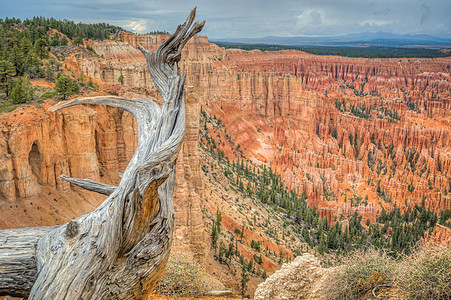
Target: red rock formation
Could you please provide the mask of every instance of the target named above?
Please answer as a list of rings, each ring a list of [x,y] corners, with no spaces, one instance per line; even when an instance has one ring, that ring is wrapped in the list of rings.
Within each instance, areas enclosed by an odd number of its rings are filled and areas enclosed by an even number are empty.
[[[282,173],[288,186],[307,193],[310,203],[318,206],[331,208],[335,214],[326,209],[321,213],[329,219],[336,214],[351,215],[355,209],[373,221],[381,206],[389,208],[396,202],[400,206],[420,204],[424,197],[427,206],[439,211],[450,207],[449,159],[450,133],[449,111],[450,105],[449,92],[451,88],[449,72],[451,62],[450,58],[436,59],[356,59],[336,57],[320,57],[294,51],[270,52],[231,50],[227,52],[228,60],[224,61],[228,74],[221,69],[217,71],[219,79],[214,85],[207,87],[211,112],[221,117],[227,129],[243,147],[246,156],[269,162]],[[350,114],[351,106],[374,105],[370,121]],[[379,119],[377,109],[388,108],[401,116],[400,120]],[[335,100],[347,99],[347,113],[336,110]],[[359,202],[365,202],[369,205],[344,203],[345,196],[363,197]],[[416,101],[419,112],[407,110],[406,101]],[[378,180],[385,195],[384,201],[376,193]],[[340,183],[351,183],[350,193],[340,187]],[[368,160],[369,151],[376,162],[371,170]],[[335,195],[332,202],[324,198],[326,191]],[[354,145],[357,136],[358,154]]]
[[[95,135],[96,129],[96,112],[88,107],[81,107],[63,113],[51,114],[47,113],[48,104],[40,104],[35,107],[21,108],[9,113],[0,116],[2,157],[2,176],[0,184],[0,205],[5,209],[0,222],[2,228],[29,226],[51,225],[67,221],[97,206],[104,197],[70,189],[70,184],[57,177],[62,174],[83,178],[100,179],[100,165],[97,160]],[[76,205],[71,201],[71,197],[88,200]]]
[[[311,55],[297,51],[263,52],[259,51],[225,50],[209,43],[205,37],[198,37],[185,48],[183,67],[188,72],[187,84],[194,86],[200,103],[212,113],[218,115],[247,156],[255,160],[270,162],[284,177],[286,184],[300,193],[306,192],[312,205],[333,209],[324,211],[330,219],[337,214],[351,215],[356,208],[372,221],[381,207],[389,208],[396,202],[401,206],[419,204],[424,197],[427,206],[439,211],[450,207],[449,178],[450,78],[451,62],[450,58],[426,59],[369,59]],[[125,74],[126,84],[152,95],[154,91],[146,86],[148,81],[145,74],[137,76],[144,67],[140,62],[100,65],[91,74],[113,84],[121,74]],[[155,47],[153,43],[162,40],[164,36],[136,36],[125,33],[121,38],[134,47],[139,43],[151,49]],[[363,107],[372,105],[371,120],[357,117],[351,113],[351,106]],[[125,47],[106,47],[99,43],[95,50],[106,57],[113,57]],[[350,197],[361,197],[364,204],[344,203]],[[346,100],[345,112],[338,111],[334,102]],[[396,112],[400,120],[390,119],[384,109]],[[336,196],[330,201],[323,196],[326,190]],[[380,191],[384,192],[384,201],[376,192],[379,180]],[[342,190],[339,183],[348,183],[349,191]],[[369,168],[368,153],[376,163]],[[407,103],[416,103],[415,110],[409,110]],[[358,154],[355,145],[354,137],[358,138]],[[135,53],[133,48],[127,53]],[[411,165],[409,159],[416,161]]]
[[[296,51],[265,52],[257,51],[225,50],[209,43],[207,37],[195,37],[184,49],[182,67],[187,74],[187,129],[184,147],[179,158],[177,174],[175,239],[177,245],[190,248],[201,257],[205,251],[205,237],[202,218],[203,190],[197,153],[199,109],[201,105],[223,121],[229,134],[250,159],[271,165],[282,175],[286,186],[307,194],[310,204],[321,208],[321,215],[329,220],[340,214],[350,216],[356,210],[373,222],[381,207],[389,208],[395,203],[402,207],[425,201],[427,206],[439,211],[450,207],[450,121],[451,59],[370,59],[316,56]],[[0,145],[3,155],[0,176],[0,206],[11,207],[12,212],[0,221],[2,228],[24,225],[42,225],[66,221],[95,207],[102,201],[102,197],[82,192],[57,178],[62,173],[76,177],[87,177],[106,182],[118,181],[117,172],[123,170],[136,145],[136,125],[127,113],[111,108],[84,107],[58,114],[47,114],[42,106],[2,115]],[[135,48],[139,42],[152,51],[166,36],[135,36],[127,33],[121,36],[122,41],[105,41],[92,43],[99,58],[71,57],[65,60],[67,64],[98,81],[111,84],[110,93],[150,97],[157,94],[146,72],[144,60]],[[51,213],[53,219],[31,220],[38,209],[29,203],[39,198],[45,199],[39,209]],[[371,121],[352,115],[352,108],[372,106]],[[69,208],[70,197],[89,200],[75,208]],[[393,110],[402,118],[394,121],[387,116]],[[334,103],[344,101],[346,106],[340,112]],[[118,81],[119,75],[124,75],[124,85],[120,87]],[[14,217],[30,219],[30,224]],[[225,152],[232,158],[232,151]]]
[[[321,216],[332,222],[337,215],[349,217],[356,211],[372,222],[383,207],[389,210],[395,203],[402,208],[423,203],[437,211],[451,208],[450,170],[451,164],[450,121],[451,59],[370,59],[316,56],[296,51],[265,52],[257,51],[226,50],[208,42],[207,37],[194,37],[184,49],[182,67],[188,75],[186,83],[186,137],[177,163],[174,244],[176,248],[189,249],[200,260],[204,260],[208,252],[208,237],[205,232],[207,211],[214,212],[223,199],[207,199],[211,192],[205,190],[200,168],[198,144],[200,107],[221,119],[235,145],[239,144],[245,156],[255,162],[270,165],[282,175],[285,185],[307,195],[309,204],[319,207]],[[51,225],[65,222],[98,206],[104,200],[103,196],[81,190],[57,178],[61,174],[116,184],[136,146],[136,123],[129,114],[114,108],[91,106],[78,107],[56,113],[46,113],[51,102],[38,105],[31,105],[0,116],[0,202],[0,228]],[[134,48],[139,43],[152,51],[166,36],[137,36],[127,33],[119,40],[96,41],[91,44],[99,57],[70,56],[64,61],[74,73],[82,71],[102,86],[100,93],[142,97],[156,97],[157,93],[147,73],[142,55]],[[260,240],[273,251],[282,251],[282,247],[261,237],[261,232],[245,232],[249,239]],[[430,240],[447,240],[447,232],[437,225]],[[356,116],[355,108],[371,107],[370,119]],[[262,267],[271,272],[278,268],[275,262],[264,259]],[[248,261],[253,257],[251,247],[238,245]],[[232,234],[242,223],[231,222],[223,224]],[[219,146],[230,159],[236,158],[229,146]],[[395,111],[402,118],[398,120],[388,116]],[[124,85],[120,85],[117,78],[124,74]],[[224,213],[224,220],[233,220]]]
[[[451,229],[442,225],[439,224],[435,226],[433,232],[429,235],[427,232],[424,239],[425,243],[432,242],[436,244],[440,244],[445,246],[449,248],[450,246],[451,248]]]
[[[137,126],[133,117],[119,109],[102,106],[87,106],[56,113],[47,113],[48,103],[1,115],[0,122],[1,133],[0,146],[3,150],[3,168],[0,179],[0,207],[9,209],[0,219],[0,228],[49,225],[66,222],[97,207],[105,197],[82,191],[57,177],[62,174],[80,178],[88,178],[107,183],[117,183],[119,179],[118,172],[123,172],[137,145]],[[195,91],[187,85],[186,90],[186,131],[185,140],[178,160],[175,199],[176,215],[175,244],[179,247],[189,247],[197,258],[202,260],[206,253],[202,207],[203,191],[197,147],[200,104]],[[116,79],[122,74],[126,75],[123,89],[112,86],[103,89],[111,92],[143,97],[155,97],[156,91],[149,78],[141,54],[127,44],[117,41],[106,41],[92,44],[103,57],[86,59],[81,56],[70,56],[64,61],[73,71],[80,70],[98,82],[108,82],[119,85]],[[195,37],[194,42],[201,45],[207,39]],[[199,56],[199,50],[191,50],[192,56]]]

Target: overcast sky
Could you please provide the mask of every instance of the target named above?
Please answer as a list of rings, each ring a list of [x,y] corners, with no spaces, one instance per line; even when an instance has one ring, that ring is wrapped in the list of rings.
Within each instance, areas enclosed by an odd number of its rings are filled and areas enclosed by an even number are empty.
[[[402,34],[428,34],[440,37],[451,38],[451,0],[302,0],[298,1],[292,0],[196,0],[170,0],[164,1],[148,0],[0,0],[0,18],[10,17],[29,18],[36,16],[54,17],[58,19],[68,19],[84,22],[107,22],[140,33],[161,30],[173,32],[177,25],[183,22],[191,8],[198,6],[198,19],[207,20],[202,34],[213,38],[283,36],[310,35],[338,35],[350,33],[370,31],[381,31]]]

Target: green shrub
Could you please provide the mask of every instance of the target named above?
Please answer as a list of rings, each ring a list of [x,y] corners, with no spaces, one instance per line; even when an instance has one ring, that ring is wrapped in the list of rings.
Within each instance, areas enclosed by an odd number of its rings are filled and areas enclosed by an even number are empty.
[[[13,110],[17,108],[17,105],[16,104],[12,104],[8,102],[0,104],[0,113],[13,111]]]
[[[118,81],[122,86],[124,82],[124,76],[125,75],[121,74],[118,79]]]
[[[420,250],[414,253],[399,264],[398,269],[399,276],[398,283],[398,287],[403,291],[406,296],[412,299],[451,299],[451,249],[444,246],[434,245],[427,245]]]
[[[94,84],[91,77],[90,76],[87,84],[89,87],[94,87]]]
[[[183,253],[178,252],[174,253],[171,253],[166,268],[166,273],[156,289],[164,295],[173,297],[188,296],[195,297],[200,296],[207,291],[208,281],[208,276],[202,269],[201,265],[193,260],[195,258]]]
[[[328,283],[325,288],[325,292],[329,299],[358,299],[376,287],[381,286],[391,285],[394,280],[396,268],[395,261],[384,252],[372,248],[365,250],[357,250],[347,256],[342,258],[341,264],[330,278]]]
[[[51,92],[47,91],[48,92],[43,92],[45,93],[41,94],[41,98],[42,97],[47,99],[52,98],[54,97],[56,93],[55,92]]]

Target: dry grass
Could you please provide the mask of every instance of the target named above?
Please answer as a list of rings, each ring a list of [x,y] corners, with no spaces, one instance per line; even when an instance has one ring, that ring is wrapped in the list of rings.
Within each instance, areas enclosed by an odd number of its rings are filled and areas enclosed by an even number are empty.
[[[451,249],[438,245],[432,245],[430,244],[425,246],[419,251],[416,252],[399,263],[397,273],[399,274],[398,285],[401,290],[408,297],[412,299],[435,299],[440,300],[451,299]]]
[[[154,293],[149,296],[148,300],[194,300],[198,299],[207,300],[242,300],[242,298],[236,298],[216,297],[175,297],[177,298],[169,297],[165,296],[158,293]]]
[[[358,250],[343,258],[340,265],[335,272],[332,272],[328,277],[327,284],[324,291],[328,299],[357,299],[361,297],[376,288],[382,286],[390,285],[394,282],[395,268],[395,261],[384,252],[371,248],[365,251]]]
[[[206,292],[216,288],[214,280],[209,275],[205,273],[201,265],[195,261],[193,257],[185,253],[179,252],[172,252],[169,258],[164,277],[155,290],[164,296],[173,297],[200,297],[206,293]],[[154,298],[157,299],[166,299],[164,298]]]
[[[395,293],[397,299],[451,300],[451,249],[438,245],[429,244],[419,249],[411,255],[395,260],[382,251],[371,248],[366,251],[358,250],[343,258],[337,268],[328,274],[327,281],[324,291],[328,299],[360,299],[377,298],[375,291],[387,290],[389,295]]]

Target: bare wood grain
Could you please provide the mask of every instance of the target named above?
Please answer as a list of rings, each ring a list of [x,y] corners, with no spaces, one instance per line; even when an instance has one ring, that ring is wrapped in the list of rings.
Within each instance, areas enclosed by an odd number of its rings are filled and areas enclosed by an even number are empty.
[[[0,296],[9,295],[19,297],[25,297],[29,294],[33,284],[37,277],[37,266],[36,253],[38,240],[54,228],[52,227],[41,227],[39,228],[9,229],[0,231]]]
[[[95,192],[106,195],[109,195],[115,191],[117,187],[112,185],[100,183],[90,179],[81,179],[73,178],[62,175],[58,177],[60,178],[80,187],[81,187],[90,191],[94,191]]]

